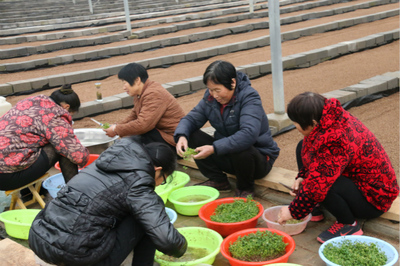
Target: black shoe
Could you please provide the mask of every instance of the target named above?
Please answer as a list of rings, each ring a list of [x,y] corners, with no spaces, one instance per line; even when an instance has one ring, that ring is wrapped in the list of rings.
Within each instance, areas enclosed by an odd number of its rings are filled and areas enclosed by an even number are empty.
[[[199,185],[212,187],[217,189],[218,191],[223,192],[230,192],[231,190],[231,186],[228,180],[221,182],[217,182],[209,180],[205,181],[194,185]]]
[[[312,217],[310,221],[317,222],[324,220],[324,213],[320,210],[319,206],[316,206],[311,213],[312,215]]]
[[[255,196],[255,195],[254,191],[250,191],[244,190],[235,189],[235,193],[234,197],[239,197],[246,198],[250,195],[254,200]]]
[[[355,222],[356,224],[355,225],[338,223],[337,220],[330,228],[320,234],[317,238],[318,241],[322,243],[332,238],[348,235],[362,235],[363,233],[362,229],[357,221]]]

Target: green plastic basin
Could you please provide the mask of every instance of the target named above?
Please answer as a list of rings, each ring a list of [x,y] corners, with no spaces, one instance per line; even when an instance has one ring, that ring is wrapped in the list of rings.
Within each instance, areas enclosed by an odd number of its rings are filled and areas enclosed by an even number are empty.
[[[40,209],[20,209],[16,210],[11,210],[0,213],[0,220],[4,223],[7,234],[12,237],[27,240],[29,235],[29,231],[34,219],[40,211]]]
[[[215,231],[207,228],[201,227],[186,227],[182,228],[177,229],[186,239],[188,243],[188,247],[201,248],[205,248],[210,252],[206,256],[196,260],[184,262],[173,262],[164,260],[158,257],[164,254],[157,250],[155,256],[155,261],[161,265],[159,266],[179,266],[183,265],[187,266],[203,264],[207,264],[212,265],[214,261],[216,256],[220,251],[220,246],[223,240],[221,235]]]
[[[177,189],[171,192],[168,199],[174,205],[176,212],[183,215],[190,216],[197,216],[201,207],[206,204],[218,198],[219,196],[219,191],[213,187],[203,186],[188,186],[190,187],[185,187]],[[192,202],[185,201],[182,199],[190,199],[190,197],[196,198],[206,198],[203,200],[195,200]]]
[[[163,185],[160,185],[156,187],[155,192],[161,197],[164,202],[165,205],[171,192],[179,188],[181,188],[185,186],[190,180],[190,176],[187,174],[183,172],[179,171],[174,171],[172,175],[168,176],[167,180],[167,184]]]

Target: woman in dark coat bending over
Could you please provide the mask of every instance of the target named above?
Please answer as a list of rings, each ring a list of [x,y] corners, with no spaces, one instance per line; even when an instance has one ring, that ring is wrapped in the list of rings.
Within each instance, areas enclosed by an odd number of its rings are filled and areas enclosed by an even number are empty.
[[[84,169],[59,191],[56,198],[46,205],[33,222],[29,236],[29,245],[36,255],[46,262],[59,265],[120,265],[133,249],[134,254],[132,265],[153,265],[154,257],[156,249],[166,254],[179,257],[185,253],[187,245],[185,238],[173,227],[168,216],[165,211],[163,200],[154,192],[155,186],[162,184],[167,176],[174,172],[176,165],[176,154],[166,143],[151,143],[144,146],[136,142],[134,136],[129,136],[121,139],[101,154],[95,162]]]

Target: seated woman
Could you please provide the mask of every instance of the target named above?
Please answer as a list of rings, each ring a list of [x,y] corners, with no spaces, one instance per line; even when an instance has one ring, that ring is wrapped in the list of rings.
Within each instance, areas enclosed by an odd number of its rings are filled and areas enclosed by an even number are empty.
[[[10,190],[19,188],[36,180],[44,174],[59,160],[63,176],[66,182],[78,173],[78,166],[83,166],[87,163],[89,156],[89,150],[83,146],[75,135],[72,126],[72,119],[71,114],[79,110],[80,102],[78,95],[72,89],[70,85],[65,85],[60,89],[55,91],[49,96],[41,95],[30,97],[19,102],[0,118],[0,144],[1,148],[0,165],[0,190]]]
[[[231,63],[224,61],[215,61],[208,66],[203,76],[203,81],[208,87],[202,100],[180,122],[175,132],[174,136],[177,143],[176,148],[178,155],[183,156],[188,147],[193,148],[199,153],[193,157],[201,173],[210,179],[200,184],[216,188],[221,191],[230,191],[231,187],[225,172],[236,175],[237,179],[235,196],[240,197],[254,196],[254,180],[262,178],[269,173],[280,151],[272,137],[267,116],[263,108],[259,94],[251,85],[249,78],[243,72],[237,72],[235,68]],[[214,138],[199,129],[208,121],[215,129]]]
[[[143,146],[136,141],[133,135],[119,140],[112,146],[103,152],[96,161],[84,169],[59,191],[57,198],[48,203],[45,209],[38,214],[32,225],[29,236],[29,245],[36,255],[46,262],[58,265],[120,265],[133,249],[134,255],[131,265],[153,265],[154,257],[156,249],[166,254],[178,257],[182,256],[186,251],[187,243],[185,239],[171,224],[162,199],[154,192],[155,186],[162,184],[167,176],[174,172],[176,165],[176,154],[169,146],[163,143],[151,143]]]
[[[363,233],[360,225],[356,219],[369,219],[378,217],[388,211],[399,192],[399,188],[393,167],[384,149],[371,131],[360,121],[342,108],[339,101],[333,98],[328,99],[316,93],[305,92],[292,99],[288,105],[287,110],[288,115],[300,133],[304,134],[304,139],[300,142],[297,151],[298,163],[300,170],[292,187],[296,193],[290,192],[295,197],[288,207],[282,207],[278,222],[282,224],[291,218],[299,219],[303,218],[311,212],[318,203],[336,217],[337,221],[328,229],[320,234],[317,239],[322,243],[332,238],[343,235],[362,235]]]
[[[134,106],[130,114],[121,122],[113,125],[105,130],[107,135],[111,137],[118,135],[122,137],[130,135],[135,135],[140,136],[142,143],[159,142],[167,143],[174,151],[176,143],[173,138],[174,131],[180,120],[184,115],[184,111],[179,105],[175,97],[170,93],[159,83],[149,80],[147,71],[141,64],[131,63],[121,69],[118,74],[118,78],[123,82],[123,90],[127,92],[133,98]]]

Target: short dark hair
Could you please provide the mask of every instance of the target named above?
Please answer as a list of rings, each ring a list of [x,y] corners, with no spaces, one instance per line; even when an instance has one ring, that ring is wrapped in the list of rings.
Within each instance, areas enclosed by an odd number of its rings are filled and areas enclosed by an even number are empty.
[[[326,98],[318,93],[308,92],[304,92],[294,97],[289,103],[287,107],[287,113],[289,118],[294,122],[298,123],[304,131],[308,126],[313,126],[313,119],[319,124],[321,118],[323,109],[324,107]]]
[[[232,78],[236,79],[237,73],[235,68],[231,63],[226,61],[218,60],[219,61],[215,61],[208,66],[205,71],[203,75],[203,82],[206,86],[208,81],[212,81],[216,84],[220,84],[222,85],[229,90],[232,90]]]
[[[130,63],[122,68],[119,72],[118,74],[118,78],[127,82],[133,87],[134,81],[138,78],[136,77],[140,77],[142,83],[146,82],[148,78],[148,73],[146,69],[141,65],[136,63]]]
[[[166,174],[168,176],[172,174],[175,170],[176,168],[177,156],[176,154],[167,144],[158,142],[154,142],[146,144],[144,146],[148,153],[151,159],[154,166],[157,167],[162,167],[162,173]]]
[[[63,102],[69,105],[69,112],[76,112],[79,110],[81,103],[79,97],[73,90],[71,86],[71,84],[64,84],[61,88],[53,92],[49,97],[59,105]]]

